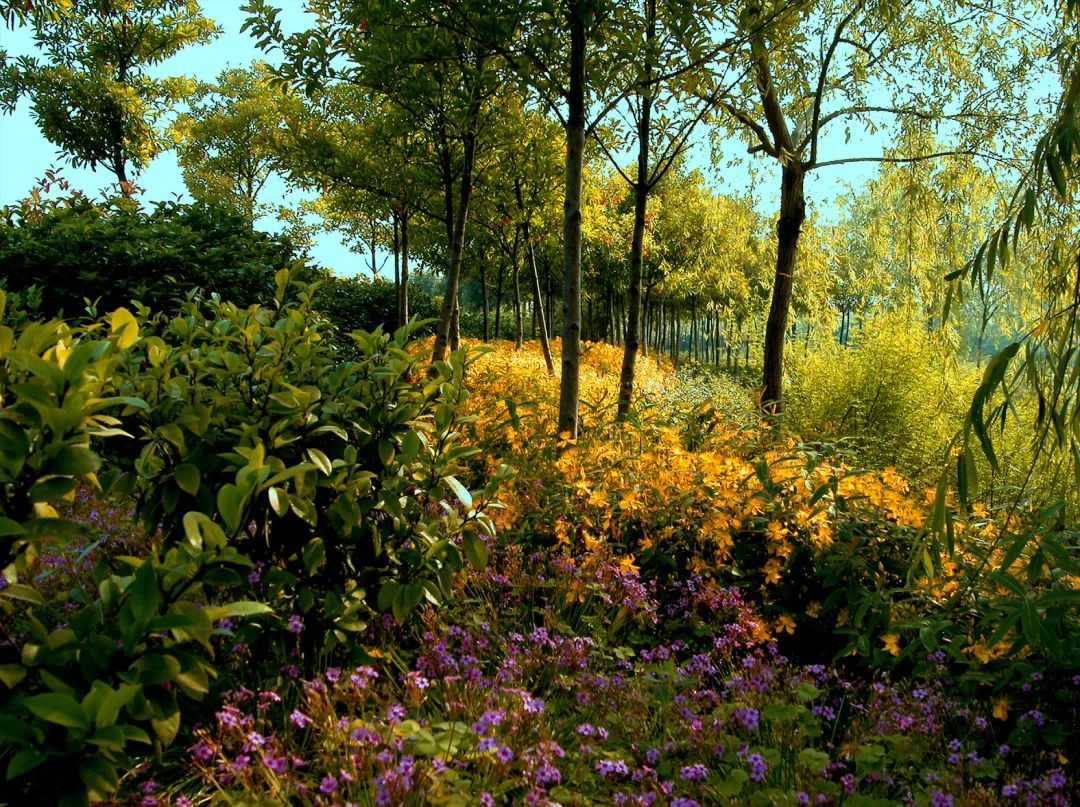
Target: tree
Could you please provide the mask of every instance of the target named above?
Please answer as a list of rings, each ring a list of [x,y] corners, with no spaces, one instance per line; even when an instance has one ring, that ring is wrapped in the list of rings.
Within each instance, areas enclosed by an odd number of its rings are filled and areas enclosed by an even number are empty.
[[[453,327],[457,310],[458,289],[483,103],[497,90],[498,77],[491,67],[488,51],[476,41],[459,36],[441,22],[442,4],[431,0],[311,0],[308,5],[322,23],[313,29],[285,37],[277,20],[278,10],[268,6],[265,0],[253,0],[246,7],[251,14],[248,23],[264,45],[274,42],[285,52],[282,74],[311,93],[325,82],[344,83],[375,92],[411,117],[411,126],[431,132],[442,170],[448,249],[444,304],[433,348],[433,361],[441,360],[458,335]]]
[[[328,226],[340,225],[355,235],[369,228],[374,217],[379,235],[390,229],[389,245],[394,252],[399,324],[410,318],[409,293],[412,226],[417,214],[441,221],[444,216],[438,187],[442,166],[423,130],[417,131],[410,113],[358,86],[342,83],[325,87],[308,98],[301,98],[302,110],[286,119],[277,157],[293,185],[318,194],[314,211],[326,217]],[[385,227],[385,218],[390,217],[390,228]]]
[[[196,89],[194,81],[180,76],[161,78],[151,76],[151,69],[190,45],[209,41],[220,32],[213,21],[203,16],[196,0],[92,0],[80,3],[76,13],[57,13],[49,5],[24,16],[45,58],[21,57],[0,73],[0,98],[6,111],[12,111],[20,96],[29,96],[33,113],[45,137],[57,146],[71,165],[108,168],[121,184],[129,182],[129,164],[138,172],[170,144],[164,127],[172,108]]]
[[[779,412],[782,404],[783,356],[800,233],[806,217],[805,178],[811,171],[856,160],[901,163],[935,159],[948,153],[968,153],[992,162],[1016,156],[992,152],[988,144],[1008,142],[1016,146],[1028,135],[1027,95],[1037,80],[1033,66],[1049,40],[1022,20],[1023,2],[993,7],[957,0],[941,4],[880,5],[858,0],[854,4],[822,0],[770,9],[752,1],[740,6],[728,22],[745,35],[735,63],[744,74],[733,83],[735,91],[722,103],[729,125],[749,137],[751,153],[763,153],[777,162],[781,173],[776,265],[765,337],[762,402],[768,411]],[[846,143],[836,159],[824,159],[824,150],[834,147],[822,137],[827,127],[862,123],[868,131],[891,130],[895,140],[906,129],[945,125],[955,134],[941,150],[890,156],[856,151]],[[730,63],[717,68],[728,73]]]
[[[185,184],[194,198],[201,201],[228,204],[243,213],[252,224],[271,209],[259,201],[259,194],[274,171],[279,168],[283,125],[287,118],[300,113],[300,100],[271,81],[272,76],[266,64],[257,62],[248,69],[228,69],[219,74],[216,84],[202,86],[188,102],[189,110],[180,115],[171,130],[178,141],[178,161],[183,171]]]
[[[663,4],[659,9],[655,0],[642,0],[642,14],[629,29],[628,41],[624,46],[626,53],[639,52],[640,58],[628,60],[638,68],[628,76],[634,91],[630,99],[630,135],[637,143],[637,171],[633,177],[624,172],[599,131],[594,133],[620,175],[634,191],[633,231],[629,257],[629,282],[624,347],[616,418],[621,421],[628,417],[632,399],[636,360],[641,336],[642,270],[647,209],[650,194],[663,179],[689,144],[689,138],[716,101],[708,84],[710,76],[698,54],[710,46],[710,26],[715,18],[706,8],[697,4]]]

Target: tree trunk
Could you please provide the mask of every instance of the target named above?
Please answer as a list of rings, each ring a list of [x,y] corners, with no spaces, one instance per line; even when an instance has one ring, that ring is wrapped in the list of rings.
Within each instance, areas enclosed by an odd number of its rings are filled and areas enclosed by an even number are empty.
[[[648,176],[652,96],[652,87],[640,94],[640,114],[638,120],[638,154],[636,182],[634,188],[634,219],[630,259],[630,268],[625,337],[619,389],[616,420],[621,422],[626,420],[632,402],[636,363],[640,339],[640,321],[642,302],[642,268],[647,206],[649,189]],[[646,0],[646,62],[644,66],[644,81],[650,84],[652,76],[651,52],[652,42],[655,36],[655,0]]]
[[[482,254],[479,261],[479,271],[481,288],[482,308],[482,320],[483,342],[487,343],[489,340],[489,300],[488,287],[486,275],[486,262]]]
[[[649,344],[655,328],[655,312],[652,305],[651,296],[652,286],[647,286],[645,292],[643,304],[644,320],[644,324],[643,337],[641,341],[642,355],[646,359],[649,355]]]
[[[520,351],[523,341],[523,326],[522,307],[519,278],[519,255],[520,229],[516,229],[512,253],[513,302],[515,315],[515,349]]]
[[[586,53],[585,0],[568,0],[568,19],[570,31],[569,80],[567,103],[565,185],[563,236],[564,240],[563,335],[558,432],[575,440],[578,434],[579,378],[580,367],[582,220],[581,200],[585,129],[585,57]]]
[[[409,254],[408,227],[409,217],[408,213],[403,213],[400,222],[400,247],[401,251],[400,282],[398,289],[397,301],[399,324],[403,325],[409,321],[409,300],[408,296],[409,278]]]
[[[394,274],[395,304],[397,319],[395,327],[400,327],[403,323],[400,318],[400,301],[401,289],[400,266],[400,232],[399,215],[395,212],[392,217],[393,229],[393,236],[392,245],[394,265]]]
[[[373,280],[378,278],[377,254],[376,231],[376,222],[373,216],[369,220],[371,231],[371,237],[369,245],[370,249],[371,267],[372,276]]]
[[[539,333],[542,350],[549,375],[554,375],[554,367],[552,359],[538,272],[535,259],[535,253],[530,235],[529,224],[526,219],[522,224],[522,233],[525,241],[533,287],[533,305],[534,325],[539,319]],[[519,208],[523,214],[524,212],[520,190],[520,185],[517,186]]]
[[[458,304],[458,290],[464,247],[467,214],[472,191],[472,183],[481,101],[479,87],[473,87],[465,132],[462,137],[463,149],[462,169],[447,278],[446,290],[440,320],[433,347],[432,361],[440,361],[445,358],[447,343],[450,338],[454,311]],[[478,75],[482,72],[483,59],[478,56],[475,67]]]
[[[495,309],[495,339],[498,340],[502,338],[501,325],[501,318],[504,284],[505,262],[500,261],[497,279]]]
[[[782,388],[784,343],[792,289],[797,247],[802,225],[805,219],[805,203],[803,191],[804,175],[801,166],[788,164],[782,168],[780,215],[777,226],[777,256],[773,289],[764,342],[762,407],[768,414],[779,414],[782,410]]]
[[[450,351],[457,351],[460,347],[460,339],[461,335],[460,326],[460,319],[461,311],[459,302],[455,297],[451,318],[451,323],[449,335]]]

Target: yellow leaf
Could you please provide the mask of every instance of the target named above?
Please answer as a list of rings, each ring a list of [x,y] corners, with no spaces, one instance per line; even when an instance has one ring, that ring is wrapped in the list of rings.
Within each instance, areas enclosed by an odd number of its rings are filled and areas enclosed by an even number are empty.
[[[106,316],[110,326],[110,335],[116,336],[118,346],[123,349],[127,348],[134,344],[138,336],[138,324],[131,312],[122,306]]]

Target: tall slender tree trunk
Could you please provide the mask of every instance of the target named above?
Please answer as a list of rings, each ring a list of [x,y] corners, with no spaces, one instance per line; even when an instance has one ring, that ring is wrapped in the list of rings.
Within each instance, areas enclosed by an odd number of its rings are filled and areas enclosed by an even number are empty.
[[[582,218],[581,201],[585,130],[585,76],[586,34],[585,23],[586,5],[584,0],[567,0],[570,32],[569,81],[567,100],[565,187],[563,232],[564,244],[563,330],[558,431],[576,440],[578,432],[579,383],[580,379]]]
[[[777,226],[777,255],[772,296],[766,327],[764,344],[762,404],[765,412],[778,415],[782,409],[782,391],[784,348],[787,321],[790,308],[797,248],[802,225],[805,219],[804,174],[802,167],[791,163],[782,168],[780,215]]]
[[[394,267],[395,311],[398,318],[395,327],[399,327],[403,324],[400,319],[400,307],[399,303],[401,290],[400,267],[400,226],[398,213],[394,212],[392,216],[393,231],[392,238],[392,244]]]
[[[496,340],[502,339],[501,322],[504,284],[505,262],[501,260],[497,277],[495,311],[495,320],[494,327]]]
[[[371,230],[371,238],[369,243],[371,266],[371,271],[373,279],[377,278],[378,274],[377,257],[376,226],[376,220],[371,216],[369,223]]]
[[[401,217],[400,242],[401,255],[400,276],[400,282],[397,299],[399,323],[403,325],[408,322],[410,314],[409,309],[409,248],[408,233],[409,213],[403,213]]]
[[[451,323],[449,336],[450,350],[455,351],[460,348],[461,340],[460,322],[461,312],[459,300],[455,299],[451,317]]]
[[[482,254],[479,261],[479,270],[481,289],[483,342],[487,343],[489,340],[489,298],[486,267],[486,260]]]
[[[520,350],[523,343],[523,323],[519,276],[520,276],[519,258],[520,226],[515,231],[515,235],[512,253],[513,302],[515,315],[515,349]]]
[[[526,213],[520,179],[515,179],[515,193],[519,211],[522,216],[522,222],[521,229],[525,244],[532,286],[533,304],[533,329],[535,337],[537,322],[539,325],[539,333],[542,350],[549,376],[554,374],[554,367],[550,348],[549,335],[534,248],[531,236],[529,223]]]
[[[451,337],[455,309],[458,305],[458,289],[464,248],[466,220],[472,191],[472,183],[481,101],[480,86],[473,86],[465,131],[462,138],[463,150],[462,169],[454,221],[453,233],[445,294],[439,324],[434,343],[432,361],[440,361],[445,358],[447,343]],[[482,73],[484,58],[476,56],[475,69],[478,76]],[[459,330],[454,328],[455,339],[459,341]]]
[[[651,298],[652,286],[647,286],[645,292],[643,305],[644,319],[644,326],[643,337],[641,342],[642,356],[646,358],[649,356],[649,349],[650,339],[653,335],[655,328],[655,313]]]
[[[652,87],[639,95],[640,111],[637,123],[638,149],[637,174],[634,189],[634,220],[631,245],[629,282],[625,338],[621,370],[616,420],[621,422],[627,419],[632,402],[636,365],[640,339],[640,322],[642,302],[642,268],[647,207],[649,188],[648,182],[652,97]],[[644,80],[647,86],[652,83],[652,47],[655,36],[655,23],[656,7],[655,0],[645,0],[646,19]]]

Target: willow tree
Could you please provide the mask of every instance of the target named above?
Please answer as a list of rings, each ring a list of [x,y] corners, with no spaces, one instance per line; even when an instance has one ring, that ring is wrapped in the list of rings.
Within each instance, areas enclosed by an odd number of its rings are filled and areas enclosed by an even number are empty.
[[[991,6],[960,0],[932,4],[826,0],[794,4],[766,5],[750,0],[733,8],[727,22],[744,33],[743,43],[718,69],[737,76],[736,89],[722,103],[728,125],[748,137],[751,151],[772,158],[780,169],[777,251],[770,308],[765,331],[762,403],[769,412],[780,412],[782,400],[783,357],[800,234],[806,217],[805,180],[809,173],[831,166],[866,161],[904,163],[936,159],[946,154],[967,153],[991,162],[1012,161],[1030,131],[1029,100],[1040,77],[1038,60],[1048,51],[1049,38],[1024,17],[1034,6],[1021,0]],[[886,156],[882,142],[899,141],[905,128],[928,128],[940,126],[944,145],[932,150]],[[861,128],[879,139],[850,136]]]
[[[9,17],[9,21],[31,26],[40,57],[22,56],[0,72],[0,106],[10,112],[22,96],[30,99],[32,114],[44,135],[73,166],[105,167],[124,185],[130,180],[129,167],[142,171],[157,154],[173,145],[165,130],[175,106],[194,92],[197,83],[182,76],[158,77],[155,68],[188,46],[210,41],[220,32],[211,19],[206,18],[196,0],[91,0],[68,9],[61,3],[26,4],[27,13]]]

